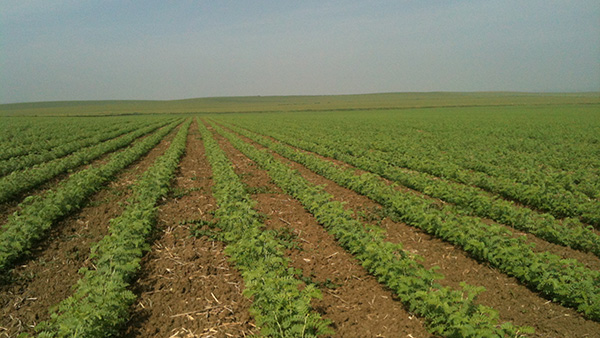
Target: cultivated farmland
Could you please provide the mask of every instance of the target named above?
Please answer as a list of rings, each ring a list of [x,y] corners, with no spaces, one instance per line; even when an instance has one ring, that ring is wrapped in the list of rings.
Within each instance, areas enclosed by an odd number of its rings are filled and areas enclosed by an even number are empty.
[[[85,116],[2,117],[0,127],[0,336],[81,337],[240,337],[256,335],[278,337],[600,337],[600,109],[597,103],[567,104],[561,101],[553,104],[486,105],[479,101],[463,107],[459,101],[451,107],[411,107],[273,112],[157,114]]]

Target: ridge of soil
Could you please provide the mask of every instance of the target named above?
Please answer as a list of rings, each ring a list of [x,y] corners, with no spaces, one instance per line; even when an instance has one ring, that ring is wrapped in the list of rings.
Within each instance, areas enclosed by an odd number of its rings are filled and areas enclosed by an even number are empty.
[[[444,275],[444,279],[437,281],[442,285],[460,289],[460,281],[475,286],[484,286],[486,291],[478,296],[477,303],[497,309],[502,321],[510,321],[517,325],[535,327],[536,333],[531,337],[594,337],[600,332],[600,323],[588,320],[574,310],[542,298],[515,279],[504,274],[496,269],[475,260],[459,248],[432,236],[416,228],[385,218],[383,208],[377,203],[364,196],[343,187],[311,171],[300,164],[289,160],[272,151],[267,150],[276,158],[296,169],[305,178],[313,184],[324,185],[325,191],[333,195],[335,200],[346,203],[346,207],[354,210],[366,223],[380,227],[386,230],[388,240],[395,243],[402,243],[404,249],[423,258],[421,262],[426,268],[439,267],[438,272]],[[234,132],[238,137],[260,149],[268,149],[247,138]]]
[[[138,297],[131,310],[131,315],[123,337],[245,337],[258,332],[249,313],[251,301],[242,295],[243,280],[238,271],[231,267],[223,251],[225,246],[222,242],[212,240],[205,236],[197,238],[191,236],[188,222],[194,220],[211,221],[211,212],[218,208],[212,193],[211,167],[206,158],[195,119],[187,138],[186,151],[180,162],[178,172],[174,180],[171,194],[159,207],[157,227],[158,233],[150,252],[144,256],[140,273],[132,288]]]
[[[131,194],[130,187],[145,170],[153,164],[154,160],[164,153],[177,132],[178,127],[172,131],[156,146],[118,174],[100,190],[90,197],[85,206],[77,212],[62,219],[50,229],[48,236],[39,243],[21,265],[14,268],[10,273],[10,284],[0,284],[0,337],[13,337],[23,332],[34,334],[33,328],[40,322],[49,319],[50,309],[73,293],[72,287],[80,278],[79,269],[90,264],[89,258],[90,248],[108,233],[109,221],[123,212],[124,204]]]

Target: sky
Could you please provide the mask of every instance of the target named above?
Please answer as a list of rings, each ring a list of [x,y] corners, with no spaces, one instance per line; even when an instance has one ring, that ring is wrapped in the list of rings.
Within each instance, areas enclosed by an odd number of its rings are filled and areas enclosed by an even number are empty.
[[[552,92],[600,91],[600,1],[596,0],[498,0],[492,0],[296,1],[258,0],[254,1],[74,0],[0,0],[0,103],[70,100],[149,99],[162,100],[217,96],[316,95],[420,91],[507,91]]]

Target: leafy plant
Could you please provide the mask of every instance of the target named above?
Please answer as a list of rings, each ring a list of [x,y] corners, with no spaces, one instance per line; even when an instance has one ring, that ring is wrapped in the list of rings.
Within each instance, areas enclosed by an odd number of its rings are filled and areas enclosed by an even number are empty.
[[[332,196],[325,192],[321,188],[310,183],[296,172],[265,151],[261,151],[241,140],[213,123],[213,127],[239,150],[267,170],[271,178],[284,190],[300,201],[309,212],[332,234],[344,248],[355,256],[367,270],[396,293],[411,311],[426,318],[430,332],[447,336],[465,337],[518,336],[520,332],[532,332],[531,328],[518,328],[509,323],[499,324],[497,312],[490,308],[474,304],[474,297],[483,290],[464,285],[462,290],[454,290],[442,286],[435,282],[440,276],[431,270],[427,270],[410,255],[402,250],[402,245],[384,241],[380,233],[370,231],[360,222],[352,217],[352,211],[345,209],[342,203],[333,200]]]
[[[392,211],[396,219],[421,229],[435,236],[461,247],[473,257],[482,261],[486,261],[507,274],[515,277],[548,298],[575,309],[591,319],[600,322],[600,272],[589,269],[575,260],[565,260],[558,256],[547,252],[537,253],[532,250],[532,245],[525,242],[524,238],[515,238],[510,231],[496,224],[486,224],[481,219],[457,213],[454,206],[440,206],[434,202],[420,196],[396,190],[394,186],[385,184],[378,175],[367,173],[357,175],[353,170],[345,169],[311,154],[295,150],[262,137],[254,136],[256,141],[274,150],[283,156],[302,164],[311,170],[345,187],[370,198]],[[231,134],[225,133],[230,138],[234,138]]]
[[[97,144],[91,147],[82,149],[67,156],[43,163],[37,166],[18,171],[14,171],[9,175],[0,178],[0,203],[5,202],[18,195],[43,183],[60,174],[87,163],[92,160],[97,158],[104,154],[112,152],[128,145],[136,139],[153,131],[165,125],[165,121],[160,123],[138,129],[126,135]],[[176,125],[172,123],[169,127],[164,128],[161,130],[171,130]]]
[[[48,322],[41,323],[35,330],[41,331],[39,337],[104,337],[117,334],[121,325],[127,320],[129,307],[137,297],[129,290],[129,283],[140,266],[140,261],[144,252],[148,250],[147,239],[152,232],[157,210],[155,206],[158,200],[167,195],[171,179],[185,149],[187,135],[191,120],[187,120],[183,125],[173,140],[168,150],[160,157],[152,165],[133,186],[133,195],[129,200],[129,205],[120,216],[110,221],[109,234],[94,246],[90,257],[94,263],[94,269],[81,269],[82,278],[77,282],[74,294],[60,303]]]
[[[219,206],[215,213],[216,220],[227,246],[225,251],[242,274],[245,285],[244,295],[253,299],[251,314],[255,317],[256,323],[261,329],[261,334],[268,337],[313,337],[330,333],[329,321],[322,319],[318,313],[312,311],[310,304],[311,299],[321,297],[320,291],[313,285],[308,284],[302,287],[302,281],[296,279],[294,269],[288,267],[289,263],[283,252],[284,247],[280,241],[282,234],[272,231],[263,231],[264,225],[261,220],[261,216],[254,208],[255,203],[250,197],[239,177],[235,173],[230,162],[204,125],[199,121],[200,131],[203,137],[207,157],[211,165],[214,181],[213,192]]]
[[[176,126],[178,121],[160,130],[123,151],[111,155],[107,163],[101,166],[93,167],[80,171],[72,175],[66,180],[61,182],[58,187],[42,195],[31,196],[26,198],[19,206],[21,210],[10,216],[7,223],[2,227],[3,231],[0,234],[0,271],[7,271],[18,258],[27,253],[34,243],[41,238],[56,220],[78,209],[85,203],[86,199],[99,189],[118,172],[152,149],[167,134]]]
[[[511,226],[519,230],[531,233],[550,242],[593,253],[600,258],[600,236],[595,233],[592,228],[586,227],[577,218],[568,218],[561,221],[546,213],[539,213],[527,208],[520,207],[511,202],[493,195],[479,188],[466,184],[458,183],[423,172],[401,168],[396,165],[385,156],[378,152],[361,152],[357,149],[350,151],[347,144],[330,143],[328,139],[321,139],[317,141],[299,138],[294,135],[284,135],[280,133],[273,135],[279,140],[293,146],[346,162],[359,168],[376,174],[412,189],[453,204],[457,206],[457,212],[489,218],[501,223]],[[270,146],[285,152],[283,145],[272,142],[241,128],[229,125],[236,131],[262,144],[267,141]],[[290,154],[290,156],[300,157],[302,154]]]

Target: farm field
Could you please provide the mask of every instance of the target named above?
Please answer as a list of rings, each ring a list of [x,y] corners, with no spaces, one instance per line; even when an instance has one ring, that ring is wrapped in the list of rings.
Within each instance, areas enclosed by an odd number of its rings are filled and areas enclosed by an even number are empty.
[[[560,97],[544,105],[542,95],[508,106],[504,97],[471,96],[468,102],[450,96],[428,105],[415,96],[402,108],[394,101],[383,101],[391,107],[370,107],[368,99],[350,110],[353,98],[334,98],[328,110],[307,109],[310,103],[299,98],[261,103],[244,113],[208,113],[185,106],[185,113],[90,116],[49,116],[32,104],[19,116],[17,107],[0,119],[0,336],[85,337],[246,337],[254,335],[288,337],[600,337],[600,109],[596,96],[586,95],[584,102]],[[244,110],[240,102],[214,112]],[[286,102],[302,111],[275,111]]]

